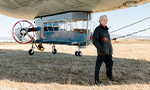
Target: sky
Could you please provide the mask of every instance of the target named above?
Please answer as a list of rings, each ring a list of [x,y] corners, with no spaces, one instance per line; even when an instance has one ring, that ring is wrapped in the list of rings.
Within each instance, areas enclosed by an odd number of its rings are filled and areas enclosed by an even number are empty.
[[[93,16],[93,19],[92,20],[96,22],[97,25],[99,25],[98,20],[99,16],[105,14],[108,16],[108,22],[107,26],[111,28],[109,28],[109,32],[110,32],[125,26],[128,25],[129,25],[145,18],[150,17],[150,3],[147,4],[141,5],[140,5],[136,7],[133,7],[125,9],[113,11],[99,13],[93,14],[92,18]],[[129,34],[133,32],[139,31],[140,30],[145,29],[149,27],[150,27],[150,19],[148,19],[144,21],[129,27],[121,30],[117,32],[116,32],[112,34],[124,35]],[[150,30],[143,32],[137,34],[135,35],[142,36],[150,36]]]
[[[99,24],[99,19],[100,15],[102,15],[106,14],[108,17],[108,22],[107,26],[109,27],[109,32],[113,31],[117,29],[133,23],[148,17],[150,17],[150,3],[147,3],[147,4],[136,6],[138,7],[132,7],[125,9],[118,10],[105,12],[97,13],[92,14],[92,20],[90,20],[95,22],[95,26],[93,27],[97,27]],[[1,34],[0,32],[0,37],[10,37],[12,36],[11,31],[12,33],[12,28],[16,22],[20,20],[20,19],[13,18],[5,16],[0,14],[0,28]],[[150,19],[148,19],[144,21],[137,24],[121,30],[117,32],[113,33],[114,34],[120,35],[124,35],[137,31],[148,28],[149,26],[150,28]],[[150,36],[150,30],[143,32],[137,34],[135,35],[142,36]]]

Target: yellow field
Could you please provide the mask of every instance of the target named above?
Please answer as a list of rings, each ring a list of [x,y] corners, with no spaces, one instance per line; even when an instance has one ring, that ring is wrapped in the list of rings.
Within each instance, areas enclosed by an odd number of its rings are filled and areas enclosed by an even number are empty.
[[[41,52],[36,49],[33,56],[28,55],[28,51],[31,47],[31,44],[23,45],[18,44],[14,43],[0,43],[0,90],[61,90],[116,90],[150,90],[150,41],[125,40],[120,40],[119,43],[112,43],[114,51],[113,55],[114,65],[113,70],[113,74],[117,80],[121,82],[118,84],[107,84],[107,78],[105,72],[105,65],[101,66],[100,77],[101,81],[104,82],[102,86],[93,86],[94,80],[94,70],[96,59],[97,54],[96,49],[92,44],[85,49],[81,49],[83,56],[81,57],[76,57],[74,54],[77,49],[78,48],[74,46],[56,45],[57,52],[56,56],[51,53],[52,49],[50,45],[44,43],[45,51]]]

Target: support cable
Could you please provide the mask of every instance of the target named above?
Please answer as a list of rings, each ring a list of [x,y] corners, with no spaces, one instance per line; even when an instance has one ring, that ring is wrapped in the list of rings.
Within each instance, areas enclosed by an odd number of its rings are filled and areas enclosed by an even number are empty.
[[[128,25],[115,30],[110,32],[111,35],[113,33],[119,31],[123,29],[131,26],[141,22],[146,20],[149,19],[150,19],[150,15],[149,17],[145,18],[134,23]]]
[[[115,40],[121,38],[122,38],[133,35],[134,34],[140,33],[141,32],[146,31],[150,29],[150,26],[149,28],[143,29],[136,32],[135,32],[121,36],[114,38],[111,40]]]

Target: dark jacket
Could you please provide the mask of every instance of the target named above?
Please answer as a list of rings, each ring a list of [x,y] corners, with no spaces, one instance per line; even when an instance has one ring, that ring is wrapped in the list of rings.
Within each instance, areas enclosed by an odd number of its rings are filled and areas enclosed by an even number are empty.
[[[107,26],[105,29],[101,24],[100,24],[95,30],[93,34],[93,37],[92,38],[94,46],[97,48],[97,53],[100,55],[112,55],[113,51],[113,49],[111,43],[110,35],[109,34]]]

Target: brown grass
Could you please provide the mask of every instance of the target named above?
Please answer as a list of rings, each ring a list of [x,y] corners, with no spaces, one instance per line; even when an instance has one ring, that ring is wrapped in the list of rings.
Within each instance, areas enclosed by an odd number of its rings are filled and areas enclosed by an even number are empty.
[[[46,49],[44,52],[40,52],[35,48],[35,53],[32,57],[28,55],[28,51],[31,47],[31,44],[26,45],[22,45],[14,43],[1,43],[0,46],[0,89],[3,90],[23,90],[21,89],[28,90],[70,90],[95,90],[99,89],[108,90],[136,90],[140,89],[145,90],[149,90],[150,86],[150,42],[148,41],[125,40],[120,40],[119,43],[113,43],[114,52],[113,56],[114,64],[113,70],[113,74],[120,82],[120,84],[108,84],[105,72],[105,66],[104,63],[100,72],[100,76],[102,83],[103,81],[104,86],[93,86],[94,78],[94,70],[96,59],[96,55],[97,55],[95,47],[91,45],[85,49],[81,49],[83,56],[79,57],[74,56],[74,52],[78,49],[72,46],[56,45],[56,48],[58,52],[55,56],[51,52],[51,45],[44,44]]]

